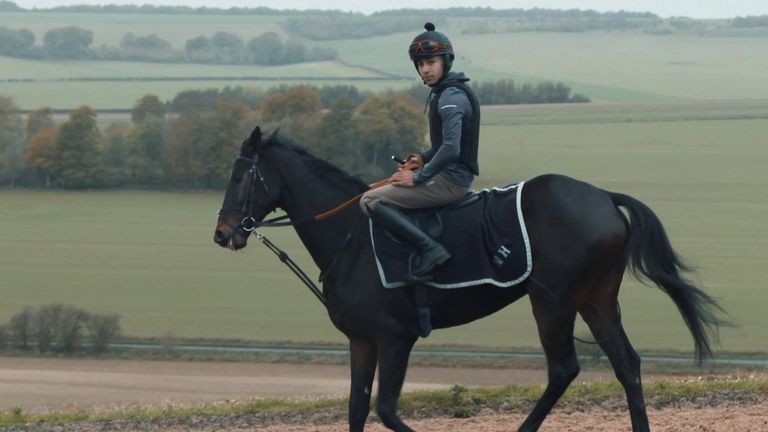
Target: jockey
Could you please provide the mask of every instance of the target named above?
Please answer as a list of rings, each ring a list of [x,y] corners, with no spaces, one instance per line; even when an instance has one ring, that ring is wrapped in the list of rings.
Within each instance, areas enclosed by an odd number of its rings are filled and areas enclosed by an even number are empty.
[[[410,58],[424,83],[431,88],[429,99],[429,123],[431,147],[421,152],[408,155],[405,162],[418,167],[413,170],[400,169],[391,177],[392,183],[365,193],[360,202],[363,211],[375,222],[386,228],[399,238],[409,243],[418,251],[411,264],[411,276],[415,279],[423,278],[436,266],[448,260],[451,256],[442,245],[424,233],[400,212],[397,207],[413,209],[447,205],[465,196],[479,170],[477,158],[479,141],[480,107],[476,97],[466,82],[470,80],[463,73],[450,71],[455,57],[451,42],[443,33],[435,31],[434,23],[426,23],[424,32],[416,36],[409,47]]]

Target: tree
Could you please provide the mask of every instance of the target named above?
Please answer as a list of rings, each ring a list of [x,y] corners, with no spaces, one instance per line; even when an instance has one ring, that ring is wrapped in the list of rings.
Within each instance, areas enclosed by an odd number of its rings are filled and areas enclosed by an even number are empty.
[[[253,63],[265,65],[275,65],[280,63],[282,54],[283,45],[279,35],[273,32],[266,32],[259,36],[250,39],[247,45],[248,50]]]
[[[221,62],[226,63],[240,63],[246,56],[246,51],[245,46],[241,38],[235,34],[219,31],[210,40],[212,46],[215,51],[217,59]]]
[[[129,32],[124,35],[120,43],[120,48],[106,48],[99,51],[101,58],[109,59],[113,58],[118,59],[125,59],[147,61],[183,61],[183,55],[180,51],[172,49],[170,42],[161,38],[154,33],[146,36],[137,36]]]
[[[283,45],[281,64],[290,64],[303,62],[305,60],[305,56],[306,48],[302,43],[295,39],[290,39]]]
[[[114,314],[107,315],[97,314],[89,314],[86,322],[86,326],[91,337],[93,348],[96,353],[102,353],[106,351],[110,343],[115,337],[119,335],[121,331],[121,327],[119,321],[121,316]]]
[[[107,177],[106,186],[112,186],[121,185],[130,178],[130,173],[127,166],[128,152],[126,140],[129,133],[128,127],[122,123],[113,123],[105,130],[104,137],[104,142],[105,146],[103,156],[104,166],[107,171]]]
[[[52,304],[40,306],[35,314],[33,319],[36,339],[37,339],[39,352],[44,353],[49,351],[58,331],[60,327],[64,308],[63,304]]]
[[[60,185],[66,188],[84,188],[104,185],[104,171],[101,164],[102,158],[101,136],[96,124],[96,113],[90,108],[85,105],[70,113],[69,120],[60,127],[57,139],[57,143],[59,159],[54,168],[54,172]]]
[[[170,43],[153,33],[146,36],[137,36],[129,32],[122,37],[120,44],[121,48],[155,49],[170,49],[171,45]]]
[[[0,27],[0,55],[5,55],[19,57],[28,57],[34,54],[34,48],[35,36],[33,32],[27,29],[23,29],[15,30],[4,27]]]
[[[159,117],[150,113],[128,133],[126,140],[126,166],[128,170],[130,180],[135,184],[144,185],[150,184],[155,185],[160,183],[165,179],[164,164],[165,130],[165,122]]]
[[[66,305],[62,309],[58,327],[56,332],[61,344],[62,351],[66,353],[73,353],[77,351],[81,348],[82,338],[82,331],[85,324],[88,319],[88,313],[81,309],[73,306]]]
[[[30,138],[41,129],[47,128],[55,125],[52,108],[48,107],[43,107],[29,113],[27,120],[27,124],[26,129],[28,138]]]
[[[245,123],[251,110],[245,103],[232,97],[224,96],[219,99],[214,115],[215,135],[215,140],[209,154],[206,157],[206,163],[209,168],[209,174],[206,182],[208,187],[225,185],[228,179],[230,166],[233,155],[237,154],[242,138],[247,135],[251,125]]]
[[[188,187],[199,187],[203,186],[201,179],[207,178],[209,168],[206,164],[205,157],[215,145],[216,138],[213,125],[214,121],[212,116],[203,112],[189,110],[170,122],[167,142],[165,149],[165,156],[169,169],[169,173],[173,182]]]
[[[264,122],[268,122],[279,123],[289,121],[293,118],[298,118],[313,115],[319,111],[321,107],[319,96],[315,88],[304,85],[300,85],[292,88],[282,93],[275,94],[263,101],[261,108],[261,114]]]
[[[7,184],[13,187],[18,175],[24,167],[24,162],[22,157],[24,150],[24,133],[23,122],[19,110],[12,98],[0,96],[0,183]]]
[[[364,159],[370,167],[369,173],[378,178],[391,171],[393,167],[389,156],[394,154],[403,155],[424,146],[426,130],[426,121],[421,109],[411,99],[404,96],[373,96],[357,108],[357,124],[359,140]]]
[[[199,62],[210,62],[215,60],[216,56],[212,46],[208,38],[204,36],[200,36],[195,38],[187,40],[185,44],[185,51],[188,61]]]
[[[93,32],[74,26],[67,27],[54,29],[47,31],[44,37],[44,48],[45,52],[54,57],[70,59],[81,59],[89,57],[89,48],[93,41]]]
[[[35,169],[43,176],[45,187],[49,188],[51,184],[51,176],[53,171],[57,166],[60,161],[57,141],[58,131],[57,126],[53,125],[36,131],[30,138],[27,149],[24,155],[25,160],[29,166]]]
[[[18,348],[26,351],[30,349],[30,343],[32,339],[34,331],[34,314],[31,307],[25,307],[21,312],[14,315],[11,319],[9,325],[9,331]]]
[[[354,106],[356,106],[363,102],[370,94],[368,93],[360,92],[357,87],[350,85],[339,84],[337,85],[324,85],[318,89],[318,91],[321,101],[323,107],[330,108],[335,104],[342,99],[345,99]]]
[[[363,169],[362,153],[361,148],[356,142],[358,131],[354,117],[355,105],[348,99],[343,98],[336,101],[327,113],[322,116],[315,134],[316,138],[312,144],[312,148],[318,155],[332,160],[334,164],[348,171],[357,171]]]
[[[149,94],[144,96],[135,103],[131,115],[132,123],[137,124],[143,121],[147,114],[152,114],[160,119],[164,119],[167,111],[166,104],[161,101],[158,96]]]

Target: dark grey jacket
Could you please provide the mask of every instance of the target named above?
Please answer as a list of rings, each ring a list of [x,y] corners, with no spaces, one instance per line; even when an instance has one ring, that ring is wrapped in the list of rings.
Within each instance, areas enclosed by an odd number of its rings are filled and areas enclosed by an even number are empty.
[[[479,172],[477,158],[479,139],[480,106],[471,89],[465,83],[470,80],[462,73],[450,72],[431,88],[429,104],[430,109],[429,116],[431,147],[421,153],[426,165],[414,176],[414,183],[419,184],[439,174],[456,185],[470,187],[475,177]]]

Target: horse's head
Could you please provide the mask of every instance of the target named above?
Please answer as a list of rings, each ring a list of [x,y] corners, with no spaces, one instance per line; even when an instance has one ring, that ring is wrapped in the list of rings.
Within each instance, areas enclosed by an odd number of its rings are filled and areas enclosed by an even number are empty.
[[[247,239],[251,232],[260,225],[265,216],[277,208],[281,192],[278,179],[269,168],[265,166],[263,158],[264,148],[260,128],[256,127],[248,139],[243,142],[240,152],[233,165],[229,182],[222,207],[218,215],[218,220],[213,241],[223,247],[227,247],[234,250],[241,249],[247,245]]]

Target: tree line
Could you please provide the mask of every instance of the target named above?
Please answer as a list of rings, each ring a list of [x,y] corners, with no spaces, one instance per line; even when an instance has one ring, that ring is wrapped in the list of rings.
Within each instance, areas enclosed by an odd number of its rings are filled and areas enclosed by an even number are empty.
[[[242,140],[257,123],[270,130],[276,129],[305,145],[315,154],[368,181],[373,181],[387,175],[393,168],[389,155],[406,154],[426,146],[426,116],[423,110],[429,89],[418,84],[408,88],[374,93],[346,85],[322,86],[279,86],[266,90],[238,87],[183,91],[170,101],[163,101],[154,95],[146,95],[137,101],[130,113],[130,120],[99,126],[97,112],[86,105],[71,111],[66,121],[57,123],[52,108],[44,107],[30,112],[24,117],[11,98],[0,96],[0,184],[13,186],[58,187],[70,189],[131,187],[136,188],[219,188],[227,184],[229,168]],[[512,80],[500,80],[494,83],[483,82],[473,85],[482,104],[588,102],[588,97],[570,94],[570,88],[560,83],[524,84],[518,87]]]
[[[36,35],[29,29],[13,29],[0,26],[0,55],[15,57],[43,59],[146,61],[157,62],[184,62],[226,64],[244,64],[277,65],[328,60],[333,60],[338,56],[335,49],[315,47],[308,48],[298,40],[292,38],[284,41],[277,33],[267,32],[245,41],[236,34],[221,31],[209,36],[200,36],[187,40],[183,50],[172,47],[171,43],[155,34],[135,35],[129,32],[122,37],[119,46],[105,46],[93,47],[93,32],[76,26],[70,26],[52,29],[46,32],[40,45],[36,45]]]
[[[9,348],[30,351],[34,349],[41,353],[56,351],[71,354],[84,350],[84,341],[90,342],[91,350],[96,353],[102,353],[106,351],[109,345],[121,333],[120,318],[117,314],[100,314],[92,313],[74,306],[55,303],[41,306],[37,308],[26,307],[18,313],[12,316],[8,323],[0,326],[0,350]]]
[[[732,20],[732,26],[739,28],[767,27],[768,27],[768,15],[760,15],[762,16],[757,16],[737,17]]]

